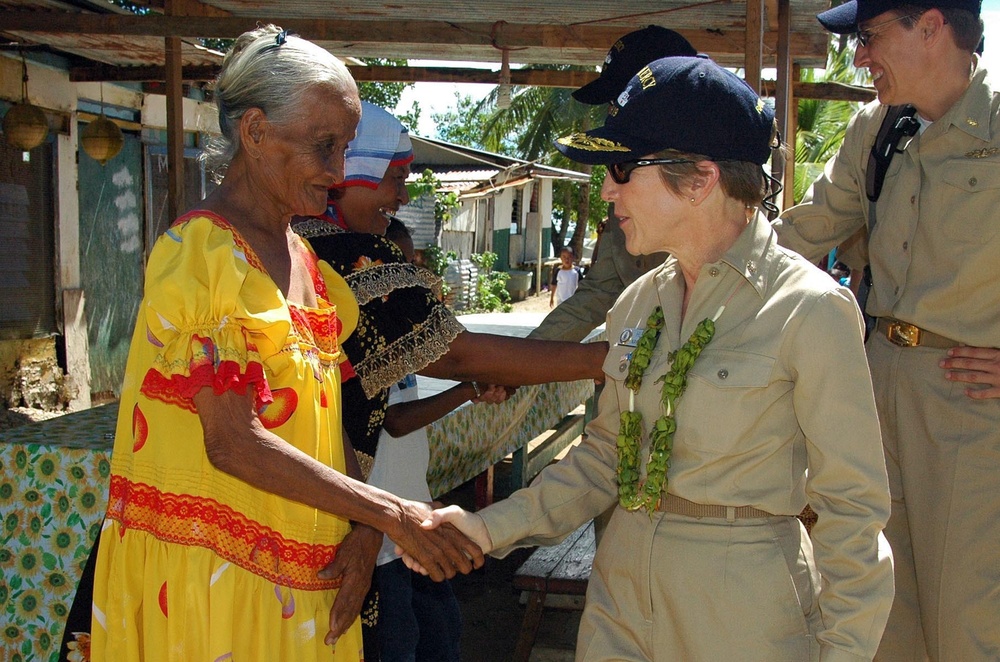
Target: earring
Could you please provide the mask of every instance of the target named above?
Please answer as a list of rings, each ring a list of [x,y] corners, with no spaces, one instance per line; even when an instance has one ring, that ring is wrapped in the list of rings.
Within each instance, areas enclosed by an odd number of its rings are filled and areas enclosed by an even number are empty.
[[[695,203],[696,199],[693,197],[691,197],[690,200],[691,203]]]

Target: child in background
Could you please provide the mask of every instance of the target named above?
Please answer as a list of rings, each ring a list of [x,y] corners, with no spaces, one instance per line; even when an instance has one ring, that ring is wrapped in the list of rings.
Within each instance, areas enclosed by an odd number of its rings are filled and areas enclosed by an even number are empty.
[[[560,251],[560,257],[561,263],[559,269],[554,269],[550,290],[550,307],[555,307],[570,297],[576,292],[581,276],[581,270],[573,264],[576,258],[573,248],[565,245]]]
[[[460,662],[461,612],[449,582],[438,583],[408,569],[394,551],[395,544],[386,537],[378,557],[373,583],[379,594],[379,612],[375,632],[381,662],[396,662],[402,660]],[[419,400],[416,375],[410,374],[390,389],[382,436],[368,482],[393,493],[428,502],[432,500],[426,478],[430,453],[425,427],[468,401],[495,403],[503,402],[508,395],[503,387],[464,382],[434,396]],[[399,247],[408,261],[413,262],[414,248],[408,229],[397,219],[392,219],[385,236]]]

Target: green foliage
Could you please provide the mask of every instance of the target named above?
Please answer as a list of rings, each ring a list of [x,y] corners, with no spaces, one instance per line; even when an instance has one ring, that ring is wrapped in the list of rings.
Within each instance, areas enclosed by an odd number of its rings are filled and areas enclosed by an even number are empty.
[[[423,252],[424,266],[438,276],[443,277],[447,268],[449,261],[457,258],[457,253],[453,251],[444,252],[439,246],[434,245],[426,247]]]
[[[436,125],[436,138],[442,140],[456,144],[477,149],[486,149],[483,139],[485,128],[485,124],[490,114],[489,109],[483,107],[482,103],[475,101],[470,95],[462,95],[455,91],[455,103],[454,108],[441,113],[432,113],[431,117]],[[495,152],[510,156],[514,154],[512,145],[501,145]]]
[[[116,6],[137,15],[145,15],[150,13],[150,8],[140,5],[135,4],[126,0],[108,0],[109,4]]]
[[[406,185],[409,196],[414,200],[427,195],[433,196],[435,204],[435,219],[443,224],[450,220],[452,211],[460,206],[458,195],[455,191],[441,191],[441,182],[430,169],[425,169],[418,179]]]
[[[358,84],[360,98],[383,108],[392,109],[397,105],[407,84],[403,83],[384,83],[362,82]],[[407,60],[403,60],[376,58],[361,58],[362,63],[369,66],[407,66]]]
[[[859,103],[840,101],[824,101],[813,99],[802,99],[798,105],[798,121],[795,150],[795,162],[794,201],[799,203],[815,178],[822,172],[824,165],[841,147],[849,120],[859,109]],[[819,75],[816,70],[804,70],[802,80],[809,82],[837,82],[851,84],[865,83],[866,73],[853,68],[853,49],[845,39],[833,39],[829,50],[827,68]]]
[[[457,253],[453,251],[444,252],[439,246],[431,245],[422,250],[423,260],[423,266],[442,279],[442,296],[446,298],[452,289],[443,279],[447,267],[450,260],[457,259]]]
[[[506,283],[510,274],[492,271],[498,258],[497,254],[492,252],[487,252],[480,254],[471,254],[470,259],[478,268],[477,282],[475,292],[475,299],[472,303],[473,312],[509,312],[513,309],[510,300],[510,295],[506,288]]]

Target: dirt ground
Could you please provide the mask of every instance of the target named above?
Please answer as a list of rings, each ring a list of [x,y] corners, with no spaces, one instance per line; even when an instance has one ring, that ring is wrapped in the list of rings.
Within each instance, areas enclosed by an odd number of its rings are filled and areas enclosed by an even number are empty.
[[[508,662],[512,657],[520,630],[525,608],[520,602],[520,592],[514,590],[511,583],[515,572],[535,548],[514,551],[504,559],[487,558],[484,567],[464,576],[459,576],[452,580],[452,585],[461,606],[463,617],[462,651],[465,662]],[[530,660],[534,662],[571,662],[574,656],[575,642],[581,611],[545,608]],[[468,483],[442,496],[442,502],[458,504],[467,509],[474,508],[474,484]],[[502,464],[496,468],[495,484],[504,484],[506,465]]]

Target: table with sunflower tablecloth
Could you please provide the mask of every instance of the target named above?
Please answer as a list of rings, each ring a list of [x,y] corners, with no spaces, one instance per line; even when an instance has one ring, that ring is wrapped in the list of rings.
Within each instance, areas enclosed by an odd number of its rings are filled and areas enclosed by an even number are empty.
[[[118,405],[113,403],[12,429],[0,434],[0,620],[0,661],[19,662],[56,661],[66,619],[85,563],[97,537],[106,507],[110,461]]]

